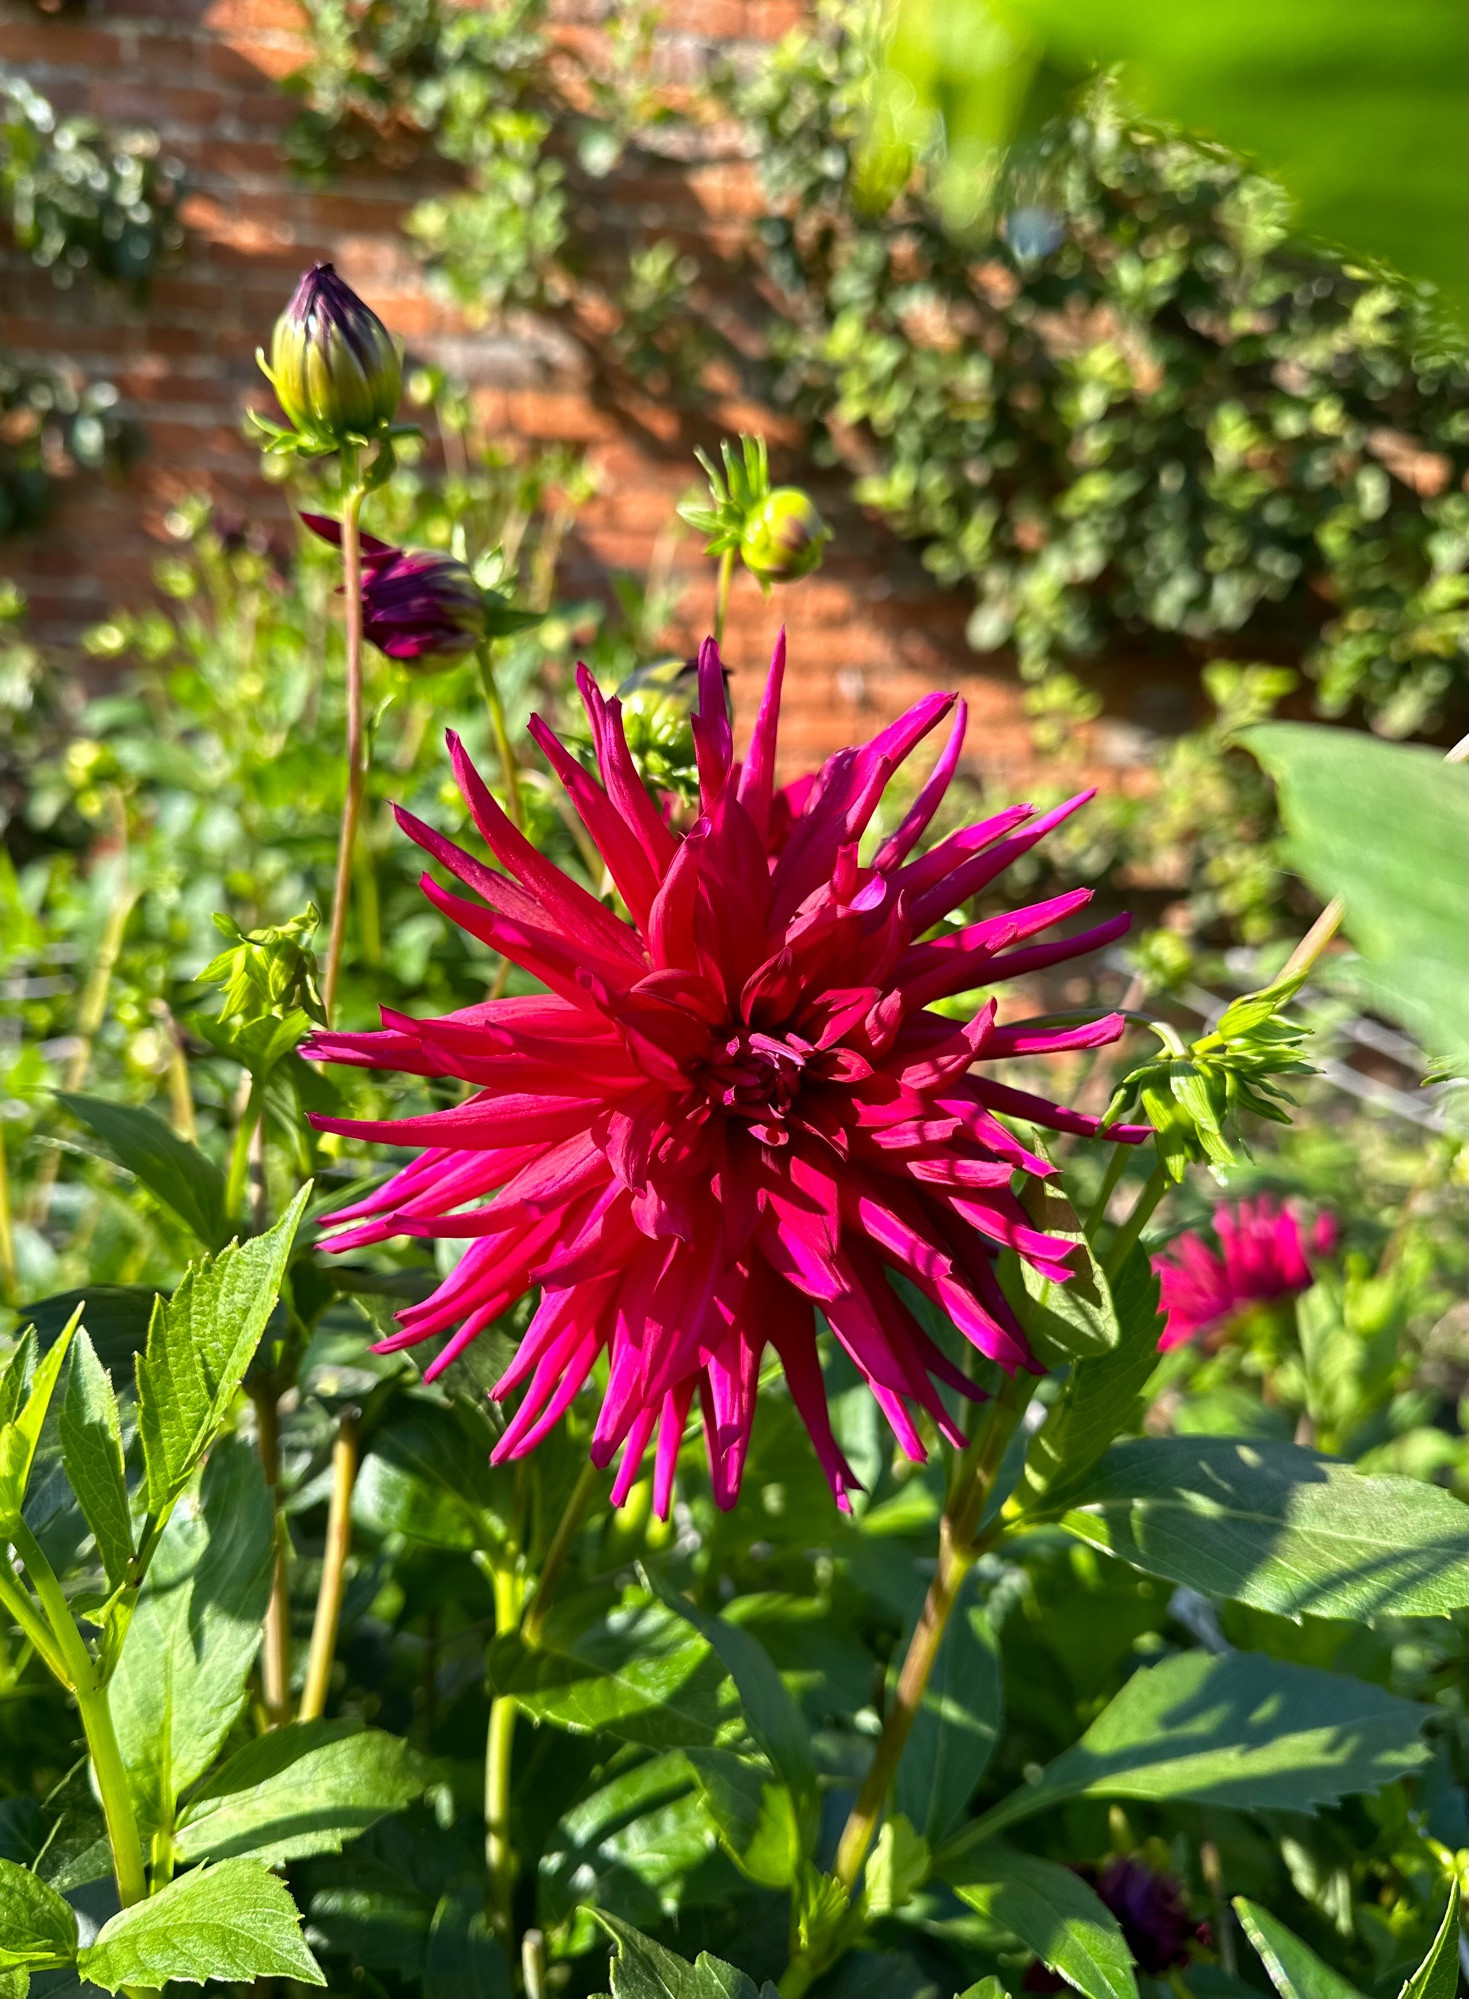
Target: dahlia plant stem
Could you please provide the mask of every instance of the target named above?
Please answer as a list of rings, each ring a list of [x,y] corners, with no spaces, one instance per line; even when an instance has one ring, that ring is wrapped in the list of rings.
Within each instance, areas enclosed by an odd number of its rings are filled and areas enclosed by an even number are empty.
[[[1105,1218],[1112,1197],[1124,1173],[1127,1162],[1127,1149],[1119,1143],[1114,1143],[1097,1195],[1084,1220],[1083,1229],[1089,1241],[1094,1239]]]
[[[1172,1183],[1160,1160],[1154,1168],[1125,1222],[1121,1226],[1109,1249],[1104,1267],[1109,1283],[1116,1280],[1147,1223]]]
[[[588,1460],[581,1472],[556,1528],[540,1570],[533,1596],[523,1622],[521,1635],[527,1646],[534,1647],[540,1644],[556,1581],[582,1522],[588,1503],[596,1487],[600,1475],[596,1466]]]
[[[713,627],[713,635],[716,646],[722,648],[736,551],[732,548],[726,548],[720,558],[716,582]]]
[[[120,1903],[126,1907],[146,1897],[148,1888],[139,1833],[102,1676],[79,1631],[49,1561],[23,1521],[12,1526],[11,1539],[33,1585],[52,1643],[50,1652],[41,1652],[54,1672],[75,1696],[102,1805],[112,1855]]]
[[[364,757],[363,701],[363,624],[361,552],[359,519],[366,488],[359,477],[355,452],[343,447],[341,540],[346,622],[347,778],[337,860],[327,958],[322,988],[323,1009],[330,1023],[343,951],[357,829],[366,787],[367,772]]]
[[[873,1760],[842,1833],[833,1873],[849,1896],[854,1896],[905,1746],[920,1707],[959,1590],[982,1550],[977,1538],[981,1517],[1004,1452],[1029,1397],[1029,1376],[1010,1378],[990,1403],[981,1431],[962,1459],[940,1527],[938,1565],[911,1638]],[[782,1999],[795,1999],[821,1967],[813,1964],[804,1977],[781,1985]],[[789,1981],[803,1960],[797,1959],[787,1976]]]
[[[2,1124],[0,1126],[0,1301],[7,1304],[17,1297],[19,1281],[15,1254],[9,1176]]]
[[[245,1105],[233,1136],[225,1188],[225,1215],[228,1223],[238,1222],[250,1176],[251,1152],[256,1132],[263,1118],[264,1092],[259,1079],[252,1077]]]
[[[487,1882],[487,1913],[510,1962],[514,1961],[513,1932],[514,1856],[510,1841],[510,1811],[516,1706],[513,1696],[497,1695],[491,1701],[486,1743],[484,1811]],[[525,1587],[519,1572],[509,1567],[498,1567],[492,1572],[497,1633],[513,1631],[520,1622]]]
[[[1339,928],[1346,908],[1340,896],[1333,898],[1321,912],[1306,934],[1298,944],[1278,976],[1281,981],[1305,973],[1311,969]]]
[[[270,1727],[282,1726],[290,1717],[291,1646],[287,1534],[279,1503],[280,1458],[278,1401],[274,1383],[266,1382],[250,1391],[256,1418],[259,1455],[271,1506],[276,1551],[271,1593],[265,1617],[261,1661],[262,1699]]]
[[[507,811],[517,829],[524,831],[524,807],[519,778],[519,770],[509,733],[505,711],[494,668],[491,647],[488,642],[478,646],[476,655],[480,678],[506,796]]]
[[[325,1549],[299,1716],[303,1720],[319,1718],[324,1712],[334,1660],[344,1593],[346,1565],[351,1545],[351,1502],[358,1466],[360,1417],[357,1409],[350,1409],[339,1420],[332,1452],[332,1481]]]

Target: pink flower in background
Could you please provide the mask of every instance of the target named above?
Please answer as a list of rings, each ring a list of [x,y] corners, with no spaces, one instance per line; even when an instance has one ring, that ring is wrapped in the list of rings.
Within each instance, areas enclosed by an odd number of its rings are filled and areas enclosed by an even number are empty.
[[[432,1378],[532,1286],[540,1301],[495,1399],[525,1390],[494,1457],[519,1457],[549,1432],[606,1354],[609,1375],[590,1450],[598,1466],[622,1452],[613,1503],[624,1499],[655,1436],[655,1505],[666,1515],[680,1442],[697,1391],[716,1499],[733,1504],[749,1442],[762,1355],[772,1348],[841,1506],[853,1479],[830,1430],[816,1342],[818,1311],[865,1378],[905,1450],[922,1459],[917,1412],[961,1443],[938,1384],[976,1395],[887,1280],[898,1272],[1007,1372],[1036,1365],[994,1273],[1004,1246],[1058,1280],[1070,1275],[1071,1247],[1032,1228],[1010,1184],[1014,1170],[1049,1173],[1000,1116],[1092,1137],[1098,1121],[989,1078],[976,1063],[1112,1042],[1124,1028],[1119,1015],[1058,1031],[998,1025],[993,1000],[965,1024],[932,1010],[931,1002],[1071,959],[1122,934],[1125,915],[1059,941],[1033,942],[1091,900],[1085,889],[920,940],[1091,795],[1042,814],[1018,804],[914,854],[953,776],[964,736],[964,703],[933,693],[863,747],[834,755],[814,780],[778,793],[773,774],[785,643],[780,641],[745,762],[735,761],[717,648],[702,647],[694,731],[702,815],[683,837],[664,823],[628,753],[619,707],[579,671],[602,783],[596,782],[537,717],[530,727],[595,842],[631,920],[625,922],[533,848],[512,826],[451,734],[452,762],[476,825],[505,874],[488,867],[403,810],[399,825],[480,900],[421,881],[434,906],[549,989],[422,1021],[385,1012],[382,1032],[316,1034],[307,1051],[318,1059],[465,1081],[473,1093],[453,1108],[391,1122],[315,1119],[327,1131],[427,1149],[377,1192],[333,1216],[338,1251],[404,1233],[468,1241],[464,1256],[430,1299],[406,1309],[387,1349],[449,1336],[425,1372]],[[949,741],[906,816],[865,865],[857,847],[897,766],[951,709]],[[1108,1134],[1135,1143],[1145,1126]]]
[[[1293,1213],[1267,1195],[1216,1209],[1212,1222],[1220,1247],[1218,1253],[1197,1233],[1182,1234],[1155,1261],[1167,1323],[1158,1345],[1164,1351],[1215,1330],[1248,1308],[1308,1290],[1315,1281],[1306,1254],[1329,1255],[1338,1237],[1333,1217],[1321,1215],[1306,1236]]]

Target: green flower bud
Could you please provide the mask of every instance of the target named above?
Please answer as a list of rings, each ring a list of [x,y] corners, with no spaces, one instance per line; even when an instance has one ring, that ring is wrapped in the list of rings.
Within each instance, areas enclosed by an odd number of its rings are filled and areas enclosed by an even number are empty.
[[[771,583],[790,581],[808,575],[818,568],[831,531],[826,527],[809,496],[797,487],[781,487],[771,490],[746,519],[740,543],[741,556],[745,565],[767,590]]]
[[[370,437],[395,418],[402,392],[402,363],[396,346],[382,322],[326,263],[307,271],[273,332],[270,363],[260,362],[291,425],[309,441],[339,443],[351,436]]]

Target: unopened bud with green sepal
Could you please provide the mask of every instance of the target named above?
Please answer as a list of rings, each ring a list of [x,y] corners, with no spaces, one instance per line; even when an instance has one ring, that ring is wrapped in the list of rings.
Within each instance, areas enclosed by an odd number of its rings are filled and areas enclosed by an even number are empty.
[[[383,323],[327,263],[306,272],[274,329],[269,362],[256,355],[295,434],[309,449],[324,451],[380,437],[394,421],[402,394],[402,360],[396,344]]]
[[[741,435],[738,451],[728,439],[720,444],[722,471],[701,449],[695,454],[708,479],[708,502],[686,502],[678,509],[684,521],[709,537],[703,552],[720,557],[736,551],[767,594],[773,583],[797,580],[819,567],[826,544],[832,537],[809,495],[796,486],[770,487],[767,443],[762,437]]]

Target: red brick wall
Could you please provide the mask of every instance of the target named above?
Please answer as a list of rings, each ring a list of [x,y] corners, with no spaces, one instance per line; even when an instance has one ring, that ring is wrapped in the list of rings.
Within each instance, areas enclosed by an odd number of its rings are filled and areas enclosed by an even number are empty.
[[[63,111],[152,126],[186,169],[186,248],[140,307],[84,278],[65,292],[11,249],[0,253],[0,344],[24,359],[62,355],[118,384],[125,412],[146,425],[148,454],[120,488],[79,481],[41,532],[0,545],[0,569],[27,590],[38,635],[63,644],[114,605],[146,598],[165,513],[181,496],[206,488],[233,509],[270,520],[282,512],[239,428],[242,402],[272,406],[252,359],[304,265],[329,257],[421,359],[440,359],[471,382],[487,419],[520,439],[584,443],[600,475],[600,492],[578,521],[568,581],[577,593],[599,586],[609,568],[642,569],[690,479],[692,442],[664,409],[599,396],[581,348],[554,329],[523,320],[499,333],[474,332],[427,294],[397,224],[443,171],[431,160],[401,172],[358,170],[325,192],[302,186],[282,160],[279,139],[294,106],[275,84],[307,54],[293,0],[91,0],[48,19],[20,0],[0,0],[0,59],[18,68]],[[730,626],[736,707],[748,715],[778,622],[789,620],[791,657],[785,754],[803,764],[884,719],[934,683],[963,686],[973,709],[970,741],[976,772],[1007,792],[1022,784],[1033,760],[1013,672],[1004,660],[979,661],[963,644],[964,602],[935,589],[911,551],[849,504],[840,479],[811,482],[838,534],[821,575],[765,604],[747,576],[736,584]],[[635,219],[656,201],[658,233],[688,236],[717,251],[747,228],[760,199],[750,166],[715,132],[699,161],[617,190]],[[796,0],[672,0],[657,52],[670,78],[694,75],[716,46],[771,40],[800,15]],[[674,572],[688,581],[672,642],[691,642],[707,615],[711,570],[685,536]],[[1130,783],[1127,731],[1101,729],[1095,746],[1103,776]],[[702,441],[762,419],[745,405],[712,403]],[[562,0],[562,32],[586,35],[598,0]]]

